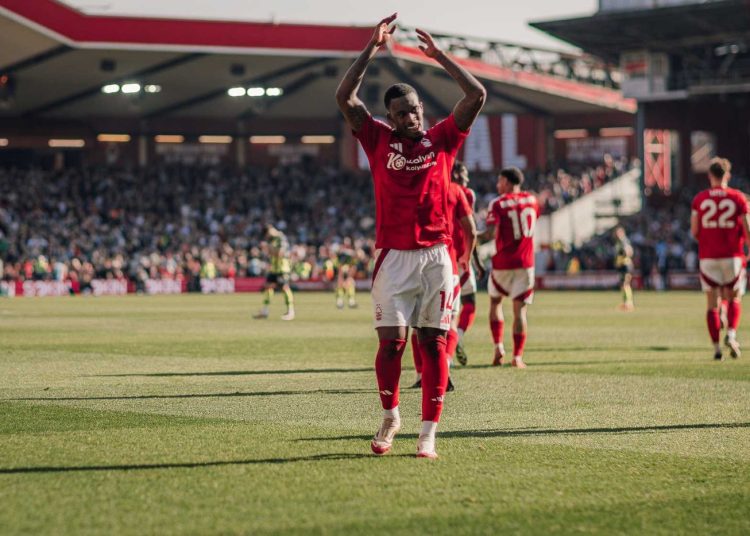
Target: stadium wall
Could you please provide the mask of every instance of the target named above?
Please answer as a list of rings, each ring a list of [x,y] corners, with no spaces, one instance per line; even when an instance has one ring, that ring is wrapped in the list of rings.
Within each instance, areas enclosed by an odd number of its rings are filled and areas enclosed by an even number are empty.
[[[146,280],[142,289],[137,293],[135,283],[125,280],[92,280],[90,289],[82,293],[79,286],[67,281],[0,281],[0,297],[54,297],[84,295],[99,296],[121,296],[138,294],[151,295],[181,294],[188,293],[187,281],[182,280]],[[549,273],[536,277],[536,289],[541,290],[611,290],[619,287],[620,275],[617,271],[602,271],[573,274]],[[229,278],[201,279],[200,284],[200,294],[227,294],[257,292],[262,290],[266,278]],[[649,287],[655,289],[700,290],[700,282],[698,273],[686,272],[675,272],[667,275],[666,282],[659,276],[654,276]],[[292,287],[297,291],[332,291],[336,285],[332,282],[317,280],[295,282]],[[356,285],[358,291],[370,291],[370,280],[357,280]],[[643,278],[636,274],[633,279],[633,286],[637,289],[645,288]]]

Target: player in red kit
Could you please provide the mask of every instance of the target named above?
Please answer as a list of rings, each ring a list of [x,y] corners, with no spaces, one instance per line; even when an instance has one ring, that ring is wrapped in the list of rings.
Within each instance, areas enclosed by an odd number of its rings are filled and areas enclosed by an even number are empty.
[[[476,309],[477,274],[481,280],[485,275],[476,249],[474,247],[472,257],[473,262],[469,263],[467,268],[459,267],[459,279],[461,287],[460,296],[460,315],[456,329],[458,337],[456,348],[455,357],[461,365],[467,365],[468,359],[463,342],[464,334],[472,325],[475,319]],[[464,192],[473,214],[476,196],[474,191],[468,187],[470,181],[468,169],[464,163],[458,161],[453,165],[452,180],[459,185]],[[454,243],[461,243],[463,235],[453,235]],[[459,244],[456,249],[462,249]]]
[[[446,353],[446,334],[450,325],[450,305],[453,288],[451,263],[448,248],[451,239],[447,203],[451,169],[457,153],[486,98],[486,91],[479,82],[438,48],[429,34],[421,30],[416,30],[421,43],[420,48],[427,57],[441,65],[457,83],[464,94],[448,117],[428,130],[423,130],[423,106],[414,88],[405,84],[395,84],[386,90],[384,98],[388,124],[374,120],[357,94],[368,65],[381,47],[387,44],[393,31],[389,26],[396,18],[395,13],[379,22],[369,43],[344,76],[336,92],[336,98],[343,115],[367,155],[373,179],[376,207],[376,263],[373,272],[372,293],[375,325],[379,340],[375,369],[384,414],[382,423],[371,443],[371,450],[377,454],[387,454],[401,425],[398,403],[401,362],[410,326],[417,328],[422,362],[422,427],[417,445],[417,457],[436,458],[435,433],[442,409],[448,376]]]
[[[502,308],[503,297],[511,297],[513,305],[513,358],[510,365],[519,368],[526,368],[523,357],[527,329],[526,308],[532,302],[534,286],[534,250],[533,237],[536,224],[540,211],[536,197],[528,192],[522,192],[521,188],[524,178],[522,172],[516,168],[506,168],[501,171],[497,183],[498,198],[494,199],[488,207],[487,228],[495,227],[496,252],[492,260],[492,270],[488,285],[488,291],[490,298],[490,326],[495,347],[493,365],[501,366],[504,361],[505,352],[503,342],[504,319]]]
[[[691,231],[699,245],[699,268],[702,287],[707,296],[707,323],[710,336],[714,346],[714,359],[721,361],[723,357],[719,342],[722,325],[720,311],[722,299],[727,301],[727,330],[724,342],[730,350],[730,355],[734,358],[740,357],[741,350],[736,335],[741,313],[741,299],[746,287],[746,264],[745,245],[749,243],[750,224],[747,200],[742,192],[728,187],[731,165],[725,158],[714,158],[711,162],[708,173],[710,188],[697,194],[692,203],[691,222]]]
[[[449,249],[453,273],[453,283],[454,287],[450,306],[451,310],[451,321],[450,328],[447,334],[446,353],[450,369],[458,343],[458,334],[457,330],[461,305],[461,292],[460,273],[467,273],[468,269],[467,263],[462,259],[470,259],[475,249],[477,236],[475,223],[471,206],[461,186],[455,182],[450,182],[448,190],[448,219],[450,223],[452,240]],[[412,388],[421,387],[422,363],[417,334],[416,332],[412,336],[412,349],[417,377],[416,381]],[[448,380],[447,391],[454,391],[454,386],[449,374]],[[466,248],[470,249],[467,256]]]

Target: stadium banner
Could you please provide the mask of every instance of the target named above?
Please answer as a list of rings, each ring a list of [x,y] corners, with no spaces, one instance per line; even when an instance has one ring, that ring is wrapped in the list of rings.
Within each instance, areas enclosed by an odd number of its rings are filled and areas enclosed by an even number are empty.
[[[667,278],[668,288],[678,290],[698,290],[701,288],[699,272],[676,272],[674,273],[668,273]]]
[[[265,278],[261,277],[244,277],[240,278],[234,278],[234,291],[238,293],[253,292],[258,292],[262,290],[265,282]]]
[[[15,281],[0,281],[0,297],[15,297],[16,293],[16,288],[17,286]]]
[[[584,272],[576,274],[556,274],[552,273],[543,275],[536,278],[536,288],[540,290],[585,290],[612,289],[620,287],[620,274],[615,271],[601,271],[597,272]],[[642,288],[642,281],[640,276],[634,274],[632,286],[637,289]]]
[[[92,292],[94,296],[105,296],[126,295],[128,292],[128,281],[124,279],[119,280],[117,279],[93,279],[91,283]]]
[[[69,282],[53,281],[38,281],[29,280],[16,283],[16,295],[22,295],[25,297],[64,296],[71,294],[71,288]]]
[[[201,289],[201,293],[206,294],[212,293],[217,294],[231,294],[235,293],[235,280],[228,278],[217,278],[213,279],[201,278],[200,283]]]
[[[150,295],[173,294],[179,294],[186,291],[186,281],[163,279],[165,280],[149,279],[145,281],[146,293]]]
[[[292,283],[292,287],[296,290],[301,291],[323,291],[332,289],[332,283],[322,280],[308,280],[304,281],[296,281]]]

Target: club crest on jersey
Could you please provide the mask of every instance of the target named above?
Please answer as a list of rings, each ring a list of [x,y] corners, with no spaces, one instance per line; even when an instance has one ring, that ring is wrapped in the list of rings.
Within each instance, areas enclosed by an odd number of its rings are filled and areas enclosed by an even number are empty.
[[[427,138],[422,138],[421,142],[420,142],[425,148],[429,148],[432,146],[432,142]]]
[[[402,153],[403,151],[403,146],[401,142],[395,142],[390,144],[390,148]]]

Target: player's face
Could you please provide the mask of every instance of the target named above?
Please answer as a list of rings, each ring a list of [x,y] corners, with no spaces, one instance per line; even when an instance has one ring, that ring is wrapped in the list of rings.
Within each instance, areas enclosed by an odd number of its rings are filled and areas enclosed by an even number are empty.
[[[454,171],[453,174],[454,181],[464,187],[468,185],[469,181],[469,177],[468,172],[466,168],[460,168],[458,171]]]
[[[512,191],[512,186],[506,177],[500,175],[497,182],[496,186],[498,194],[502,195],[508,193]]]
[[[417,138],[421,136],[423,132],[423,107],[416,93],[410,93],[404,96],[390,100],[387,117],[398,135],[409,138]]]

